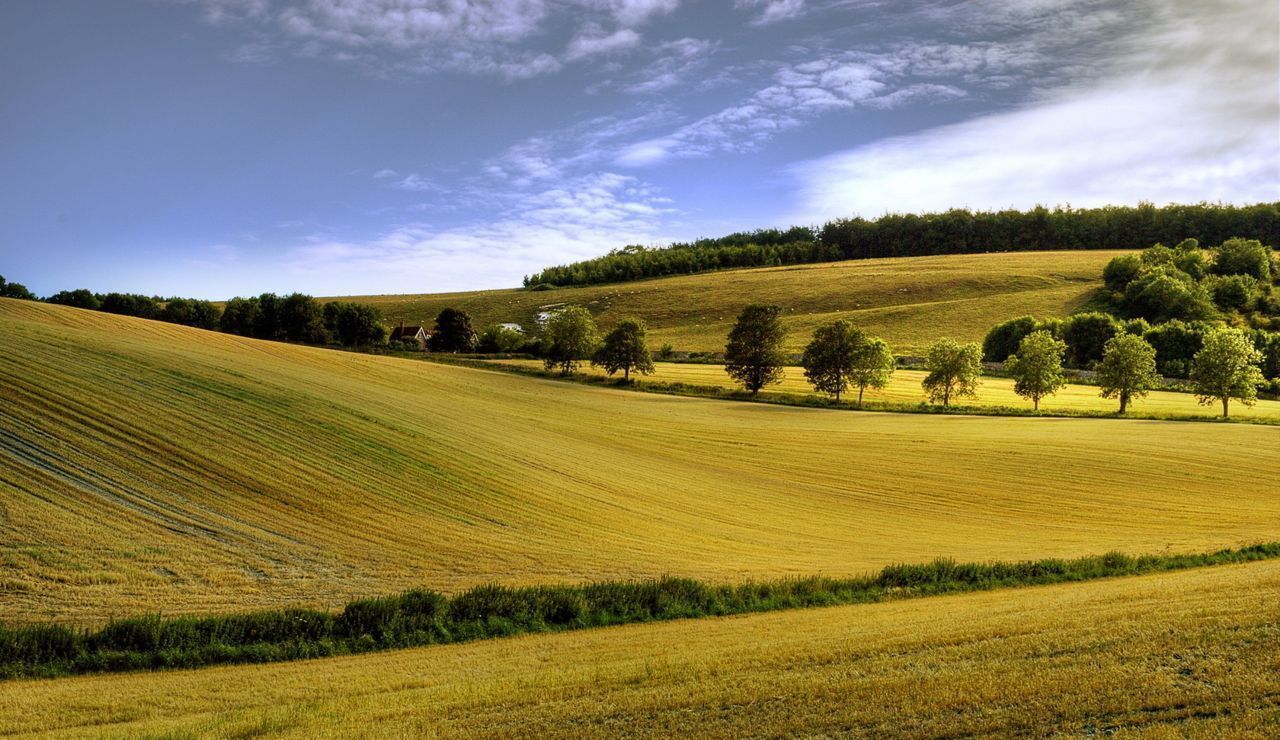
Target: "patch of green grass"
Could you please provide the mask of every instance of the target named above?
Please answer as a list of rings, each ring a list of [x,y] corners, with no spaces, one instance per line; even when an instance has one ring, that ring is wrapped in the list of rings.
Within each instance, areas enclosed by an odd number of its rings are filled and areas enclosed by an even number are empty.
[[[1280,558],[1280,542],[1209,553],[1132,556],[1117,552],[1079,558],[1014,562],[962,563],[943,557],[928,563],[890,565],[874,576],[862,578],[808,577],[720,586],[686,578],[515,588],[496,585],[479,586],[449,598],[433,591],[418,591],[352,602],[339,613],[294,609],[225,616],[163,619],[157,615],[114,621],[97,630],[79,630],[58,625],[27,625],[0,629],[0,677],[47,677],[84,673],[196,667],[220,664],[276,662],[510,636],[520,634],[834,605],[855,604],[959,592],[1071,582]]]

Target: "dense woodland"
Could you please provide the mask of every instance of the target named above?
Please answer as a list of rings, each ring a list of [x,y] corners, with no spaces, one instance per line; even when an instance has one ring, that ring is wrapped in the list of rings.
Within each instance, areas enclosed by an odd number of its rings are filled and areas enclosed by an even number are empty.
[[[722,269],[812,263],[856,259],[1009,251],[1104,249],[1140,249],[1155,243],[1176,244],[1190,237],[1207,244],[1218,244],[1232,237],[1255,239],[1269,245],[1280,245],[1280,202],[1242,206],[1212,204],[1122,207],[1118,206],[1084,209],[1038,207],[1029,211],[975,211],[952,209],[941,213],[891,214],[875,219],[837,219],[817,228],[766,229],[656,248],[634,245],[611,251],[608,255],[567,265],[550,267],[524,279],[525,286],[532,289],[617,282]]]

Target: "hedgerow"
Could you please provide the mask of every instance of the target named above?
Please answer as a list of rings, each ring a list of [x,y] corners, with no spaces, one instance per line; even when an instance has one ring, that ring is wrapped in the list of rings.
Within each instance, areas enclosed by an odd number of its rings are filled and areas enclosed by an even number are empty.
[[[58,625],[0,626],[0,678],[61,676],[73,674],[202,667],[219,664],[274,662],[502,637],[520,634],[821,606],[845,605],[959,592],[1078,581],[1266,559],[1280,557],[1280,542],[1198,554],[1131,556],[1114,552],[1098,556],[1015,562],[959,563],[942,557],[929,563],[890,565],[873,576],[849,578],[814,576],[723,585],[672,577],[647,580],[516,588],[498,585],[479,586],[449,598],[437,592],[420,590],[352,602],[337,613],[302,608],[220,616],[172,617],[149,615],[115,621],[94,630]]]

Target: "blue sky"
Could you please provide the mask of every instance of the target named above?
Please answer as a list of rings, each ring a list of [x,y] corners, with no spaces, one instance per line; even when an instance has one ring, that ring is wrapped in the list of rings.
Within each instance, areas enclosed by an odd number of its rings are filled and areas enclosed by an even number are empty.
[[[594,256],[629,243],[653,244],[759,227],[820,223],[833,217],[963,207],[1280,200],[1280,13],[1274,0],[1006,0],[999,2],[830,0],[515,0],[500,3],[439,0],[5,0],[0,11],[0,273],[43,294],[74,287],[219,298],[272,290],[328,295],[441,291],[510,286],[543,266]]]

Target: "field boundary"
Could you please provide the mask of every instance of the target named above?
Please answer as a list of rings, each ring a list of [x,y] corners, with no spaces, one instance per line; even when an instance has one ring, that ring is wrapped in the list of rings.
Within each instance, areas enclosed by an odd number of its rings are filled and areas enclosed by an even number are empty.
[[[807,577],[718,585],[671,576],[648,580],[512,588],[499,585],[480,586],[451,597],[425,590],[351,602],[339,613],[294,608],[223,616],[166,618],[154,615],[114,621],[97,630],[48,625],[0,627],[0,678],[51,677],[91,673],[190,668],[228,664],[276,662],[462,642],[540,632],[555,632],[624,624],[766,612],[789,609],[869,603],[946,594],[1085,581],[1280,558],[1280,541],[1208,553],[1131,556],[1117,552],[1078,558],[1012,562],[962,563],[943,557],[930,563],[889,565],[873,576],[849,578]]]
[[[1280,419],[1263,417],[1223,417],[1219,415],[1170,414],[1130,411],[1123,415],[1116,412],[1067,409],[1042,409],[1038,411],[1008,406],[986,405],[981,406],[953,405],[946,407],[924,402],[865,401],[860,407],[856,402],[844,400],[838,401],[822,395],[765,390],[755,395],[743,390],[679,382],[636,380],[626,382],[616,378],[585,374],[566,376],[540,368],[506,364],[500,359],[482,359],[433,354],[419,356],[403,354],[397,356],[496,372],[502,372],[555,381],[600,386],[617,390],[689,397],[847,411],[962,416],[1060,418],[1076,418],[1248,424],[1267,426],[1280,426]]]

